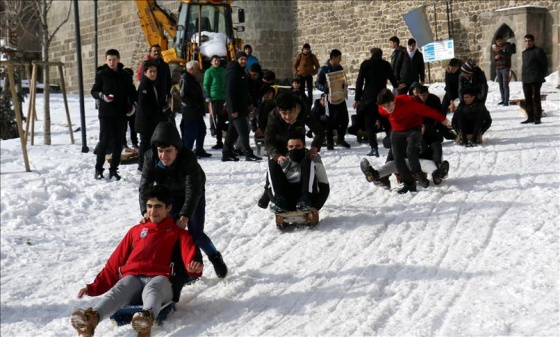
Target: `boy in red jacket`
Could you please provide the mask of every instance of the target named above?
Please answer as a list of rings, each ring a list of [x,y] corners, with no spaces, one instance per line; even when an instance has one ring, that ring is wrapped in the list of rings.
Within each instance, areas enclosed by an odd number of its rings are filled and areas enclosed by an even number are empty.
[[[392,126],[391,141],[391,147],[395,162],[402,181],[404,182],[404,187],[397,192],[401,194],[416,191],[416,185],[415,178],[423,188],[429,187],[429,182],[421,169],[418,155],[420,143],[422,138],[421,127],[423,121],[423,117],[429,117],[439,122],[448,127],[451,125],[443,114],[415,100],[412,96],[404,95],[400,95],[394,96],[391,91],[387,89],[383,89],[379,94],[377,99],[379,106],[379,113],[388,118]],[[412,174],[405,161],[405,157],[408,158]]]
[[[203,268],[202,263],[195,261],[196,247],[193,240],[187,231],[176,226],[172,217],[168,215],[171,209],[171,197],[169,191],[164,187],[156,185],[146,192],[146,202],[149,221],[135,226],[130,229],[113,253],[102,270],[96,277],[94,282],[81,289],[78,294],[79,299],[85,295],[97,296],[108,293],[96,306],[84,310],[78,309],[73,312],[71,318],[71,324],[78,332],[80,336],[93,336],[95,328],[102,319],[108,317],[119,309],[135,300],[142,299],[143,310],[134,315],[131,322],[132,327],[137,331],[139,336],[149,336],[151,332],[151,327],[163,304],[171,301],[173,297],[172,286],[170,281],[171,271],[170,267],[172,251],[175,244],[179,240],[182,257],[188,273],[191,277],[201,277]]]

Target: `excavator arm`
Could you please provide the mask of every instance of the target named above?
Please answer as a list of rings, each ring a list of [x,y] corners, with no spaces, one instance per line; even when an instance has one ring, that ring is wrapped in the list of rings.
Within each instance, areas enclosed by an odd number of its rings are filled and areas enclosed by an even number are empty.
[[[163,32],[167,32],[172,39],[176,36],[177,16],[167,9],[164,5],[160,4],[158,0],[136,0],[141,27],[150,46],[158,43],[164,51],[168,49],[168,39]]]

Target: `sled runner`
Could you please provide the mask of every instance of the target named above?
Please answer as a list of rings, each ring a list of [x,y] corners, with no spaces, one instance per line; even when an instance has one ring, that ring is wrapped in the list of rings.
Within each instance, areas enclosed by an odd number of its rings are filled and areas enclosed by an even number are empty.
[[[291,227],[299,227],[303,226],[312,227],[316,226],[319,220],[319,219],[314,217],[312,212],[308,211],[292,211],[294,212],[280,213],[275,215],[276,224],[278,229],[283,229]]]

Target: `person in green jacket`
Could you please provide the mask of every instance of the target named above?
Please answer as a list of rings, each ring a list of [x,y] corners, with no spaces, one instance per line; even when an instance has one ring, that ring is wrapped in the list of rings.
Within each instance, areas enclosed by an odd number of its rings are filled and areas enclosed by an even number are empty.
[[[216,145],[212,146],[212,149],[222,149],[223,147],[222,132],[227,130],[227,117],[221,112],[223,111],[226,98],[226,69],[220,66],[220,60],[219,56],[215,55],[211,57],[211,67],[205,71],[203,85],[204,89],[208,96],[207,100],[210,104],[212,110],[211,115],[211,126],[215,131],[217,141]]]

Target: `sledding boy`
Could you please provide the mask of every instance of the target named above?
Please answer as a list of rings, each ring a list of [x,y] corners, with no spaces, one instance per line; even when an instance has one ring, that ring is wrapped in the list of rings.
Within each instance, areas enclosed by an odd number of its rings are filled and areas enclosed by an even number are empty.
[[[315,220],[318,221],[318,212],[324,204],[328,197],[330,189],[325,168],[319,156],[314,156],[310,158],[308,155],[309,150],[305,148],[305,143],[304,136],[298,133],[297,135],[292,134],[288,137],[286,158],[281,161],[269,160],[268,175],[268,193],[272,202],[270,208],[275,214],[284,213],[290,211],[311,211]]]
[[[137,331],[139,336],[149,336],[151,332],[151,327],[154,320],[158,315],[162,305],[172,300],[173,296],[172,287],[170,280],[171,272],[170,264],[173,248],[178,240],[181,248],[181,255],[188,274],[193,277],[201,277],[203,268],[202,263],[195,261],[196,247],[189,232],[176,226],[173,219],[169,214],[171,210],[171,196],[169,190],[161,186],[156,186],[145,191],[147,214],[149,220],[130,229],[115,250],[100,273],[96,277],[94,282],[81,289],[78,294],[79,299],[85,295],[97,296],[107,293],[96,306],[85,309],[78,309],[73,312],[71,318],[71,324],[78,331],[79,335],[84,337],[93,336],[95,328],[101,320],[109,316],[125,305],[142,300],[142,310],[134,315],[131,322],[133,329]]]
[[[483,103],[478,101],[476,92],[468,90],[463,93],[464,105],[460,105],[455,112],[452,119],[452,125],[455,130],[460,136],[460,144],[464,146],[473,146],[482,143],[482,136],[490,127],[492,123],[492,119],[489,112]],[[467,136],[468,134],[472,134],[471,141],[468,141]]]

